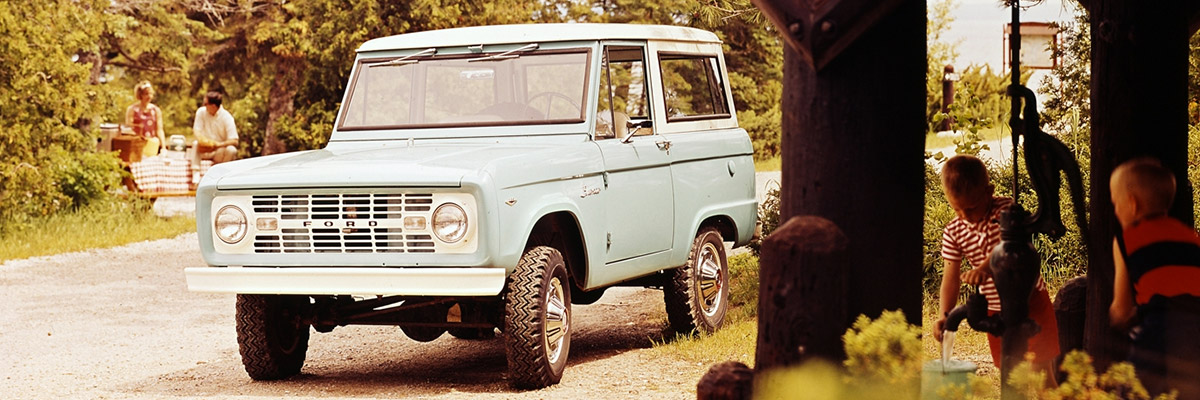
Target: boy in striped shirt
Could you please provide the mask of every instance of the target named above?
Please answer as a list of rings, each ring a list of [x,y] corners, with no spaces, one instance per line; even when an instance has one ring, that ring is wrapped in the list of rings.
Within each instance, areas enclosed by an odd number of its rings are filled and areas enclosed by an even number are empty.
[[[1146,389],[1153,394],[1179,389],[1180,399],[1200,399],[1200,276],[1200,238],[1195,229],[1167,215],[1175,195],[1175,176],[1153,158],[1138,158],[1119,165],[1110,178],[1111,201],[1123,231],[1114,238],[1114,297],[1109,311],[1111,324],[1118,329],[1136,325],[1131,331],[1132,345],[1129,357]]]
[[[957,217],[944,227],[941,253],[945,263],[939,299],[941,318],[935,323],[934,336],[940,343],[945,329],[946,316],[957,304],[961,283],[977,286],[987,299],[989,315],[999,314],[1001,307],[999,295],[992,280],[988,259],[994,247],[1000,243],[999,215],[1014,202],[1010,198],[996,197],[985,166],[978,158],[967,155],[957,155],[948,160],[942,168],[941,181],[947,198]],[[1057,324],[1044,281],[1040,277],[1029,299],[1029,317],[1039,325],[1040,331],[1030,339],[1028,349],[1035,354],[1034,368],[1047,372],[1048,378],[1053,382],[1055,360],[1059,353]],[[994,364],[999,368],[1001,357],[1001,338],[988,333],[988,340]],[[972,268],[964,273],[960,270],[965,259]]]

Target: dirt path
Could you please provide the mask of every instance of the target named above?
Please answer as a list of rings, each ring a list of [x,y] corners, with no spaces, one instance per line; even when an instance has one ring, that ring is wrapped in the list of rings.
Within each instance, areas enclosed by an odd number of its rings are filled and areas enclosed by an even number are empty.
[[[8,399],[61,398],[149,399],[178,398],[376,398],[499,399],[585,398],[694,399],[695,384],[708,366],[666,358],[650,348],[652,340],[662,340],[665,315],[660,291],[628,288],[612,289],[595,305],[574,307],[577,319],[568,368],[561,384],[538,391],[520,392],[509,389],[502,340],[464,341],[446,335],[429,344],[409,340],[396,327],[343,327],[327,334],[313,333],[303,374],[280,382],[253,382],[243,373],[234,330],[234,295],[195,294],[186,291],[182,268],[201,264],[195,233],[171,239],[143,242],[121,247],[0,263],[0,284],[5,298],[0,304],[0,397]]]

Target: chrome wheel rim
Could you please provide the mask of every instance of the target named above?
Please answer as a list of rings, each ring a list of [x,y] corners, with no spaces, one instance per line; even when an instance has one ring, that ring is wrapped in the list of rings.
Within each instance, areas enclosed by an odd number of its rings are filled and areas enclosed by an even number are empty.
[[[714,316],[720,308],[723,300],[721,294],[724,290],[724,271],[716,245],[707,241],[701,248],[698,260],[699,277],[697,289],[700,295],[701,307],[704,314],[710,317]]]
[[[546,311],[543,335],[545,342],[547,357],[551,364],[557,363],[562,353],[569,326],[569,317],[564,293],[561,281],[556,277],[551,280],[545,301]]]

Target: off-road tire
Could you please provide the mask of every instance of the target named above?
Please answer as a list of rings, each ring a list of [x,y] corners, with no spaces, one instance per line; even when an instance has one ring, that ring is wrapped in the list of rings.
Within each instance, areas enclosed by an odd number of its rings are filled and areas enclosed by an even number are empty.
[[[530,389],[545,387],[560,381],[567,362],[571,335],[570,283],[561,253],[552,247],[538,246],[527,250],[508,280],[505,297],[505,342],[510,379],[514,387]]]
[[[236,302],[236,326],[239,349],[246,372],[253,380],[279,380],[298,374],[305,361],[310,331],[308,325],[303,323],[302,317],[310,306],[309,298],[305,296],[260,295],[238,294]]]
[[[715,228],[705,227],[700,230],[693,242],[687,262],[683,267],[667,271],[664,287],[664,301],[671,330],[677,333],[690,334],[698,331],[710,333],[720,328],[728,308],[729,284],[728,262],[722,236]]]

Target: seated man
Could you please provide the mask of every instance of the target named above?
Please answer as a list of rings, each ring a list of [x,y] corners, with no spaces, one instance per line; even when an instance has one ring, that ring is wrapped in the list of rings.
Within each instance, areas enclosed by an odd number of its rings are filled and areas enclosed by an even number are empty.
[[[204,105],[197,110],[193,127],[196,140],[196,149],[192,161],[193,167],[198,167],[202,159],[212,160],[214,164],[235,160],[237,155],[238,134],[234,120],[231,114],[221,107],[223,95],[214,91],[209,91],[205,96]]]

